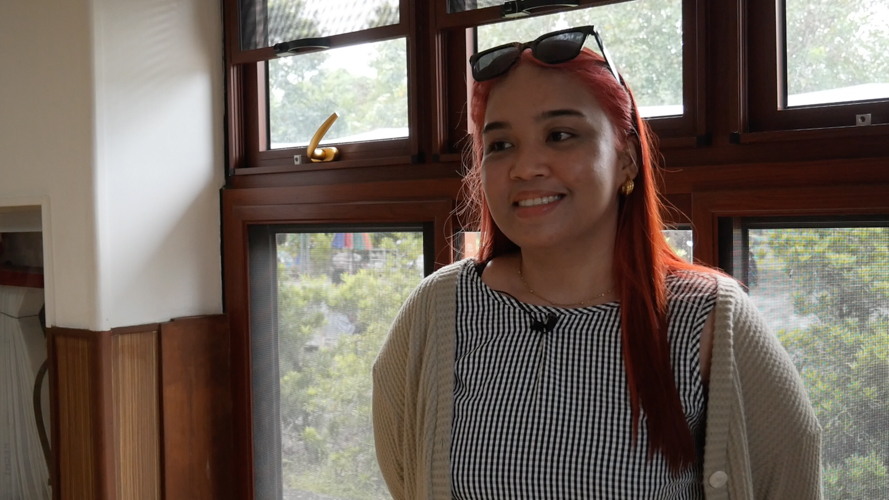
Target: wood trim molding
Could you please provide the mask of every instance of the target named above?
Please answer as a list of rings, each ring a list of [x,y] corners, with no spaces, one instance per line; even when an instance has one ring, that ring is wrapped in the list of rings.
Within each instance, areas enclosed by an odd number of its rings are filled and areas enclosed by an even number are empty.
[[[722,191],[713,191],[695,194],[693,198],[693,213],[695,260],[711,266],[718,266],[718,221],[720,217],[840,216],[847,215],[876,215],[889,214],[889,198],[885,197],[889,190],[889,184],[877,185],[816,187]]]
[[[231,331],[231,382],[234,466],[235,498],[250,500],[254,496],[253,430],[250,338],[248,229],[254,224],[394,223],[433,223],[436,268],[453,260],[449,247],[455,224],[453,215],[454,200],[452,196],[416,199],[417,191],[409,189],[410,183],[380,183],[377,190],[368,190],[368,185],[334,186],[244,190],[227,190],[223,192],[223,230],[226,309],[230,317]],[[439,182],[439,190],[450,188]],[[324,198],[328,203],[317,203]],[[367,201],[372,195],[376,200]]]
[[[745,164],[675,168],[667,168],[662,170],[661,192],[665,194],[697,193],[705,191],[723,191],[735,189],[782,189],[815,186],[861,185],[873,183],[889,183],[889,158],[867,158],[855,160],[828,160],[805,162],[763,163],[753,165]]]

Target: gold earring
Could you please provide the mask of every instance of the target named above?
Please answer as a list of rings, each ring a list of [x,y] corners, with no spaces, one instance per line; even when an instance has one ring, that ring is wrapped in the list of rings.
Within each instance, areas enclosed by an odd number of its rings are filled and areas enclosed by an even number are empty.
[[[632,179],[628,178],[626,182],[620,187],[620,191],[623,195],[628,196],[633,192],[635,185]]]

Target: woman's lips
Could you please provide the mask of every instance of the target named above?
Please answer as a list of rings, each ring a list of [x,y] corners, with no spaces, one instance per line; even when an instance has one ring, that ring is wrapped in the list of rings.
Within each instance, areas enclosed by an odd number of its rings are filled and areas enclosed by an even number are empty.
[[[563,194],[548,194],[546,195],[540,195],[520,196],[518,200],[513,203],[513,208],[517,216],[522,217],[532,217],[544,215],[555,209],[566,196]]]

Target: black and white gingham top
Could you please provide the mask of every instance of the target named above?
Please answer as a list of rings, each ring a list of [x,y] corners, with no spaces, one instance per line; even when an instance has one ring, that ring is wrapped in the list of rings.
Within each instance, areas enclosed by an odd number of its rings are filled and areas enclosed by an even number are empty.
[[[701,462],[674,477],[660,453],[649,462],[645,415],[640,418],[638,442],[634,447],[631,434],[631,409],[621,348],[619,301],[575,310],[525,304],[485,286],[475,266],[466,266],[458,280],[454,409],[451,452],[451,480],[454,499],[703,499]],[[700,337],[706,318],[716,303],[716,279],[700,274],[683,272],[668,278],[669,304],[669,336],[675,380],[690,428],[701,450],[704,430],[705,396],[700,375],[699,356]],[[531,329],[535,321],[544,322],[550,312],[558,317],[552,332]]]

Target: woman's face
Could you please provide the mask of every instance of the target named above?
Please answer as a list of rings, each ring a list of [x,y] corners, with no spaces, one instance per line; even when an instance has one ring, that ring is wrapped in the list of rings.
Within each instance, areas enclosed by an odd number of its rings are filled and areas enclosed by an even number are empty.
[[[483,133],[482,183],[487,202],[494,221],[504,234],[521,248],[564,249],[568,246],[612,242],[616,231],[619,186],[637,174],[634,148],[621,145],[616,139],[612,125],[596,99],[576,77],[564,72],[545,69],[532,64],[520,64],[492,89],[487,105]]]

